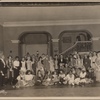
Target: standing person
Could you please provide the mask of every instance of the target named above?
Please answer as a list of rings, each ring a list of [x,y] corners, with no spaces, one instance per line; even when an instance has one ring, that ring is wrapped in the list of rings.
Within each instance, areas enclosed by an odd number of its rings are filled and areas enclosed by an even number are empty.
[[[32,69],[35,75],[36,75],[36,69],[37,63],[35,57],[36,56],[32,56]]]
[[[51,73],[55,71],[54,65],[54,61],[52,57],[50,56],[49,60],[50,58],[49,62],[50,66],[50,71]]]
[[[26,72],[26,61],[24,57],[22,57],[21,64],[21,72],[22,70],[25,74]]]
[[[58,75],[58,55],[55,55],[54,62],[55,70],[57,73]]]
[[[27,70],[29,70],[33,72],[32,67],[32,63],[30,55],[29,57],[28,55],[26,63],[27,67]]]
[[[5,68],[6,70],[6,64],[4,60],[5,58],[3,54],[1,54],[0,57],[0,86],[3,86],[4,85],[4,81],[6,72]]]
[[[42,61],[42,57],[39,57],[39,61],[37,62],[36,73],[36,75],[38,71],[40,71],[43,77],[44,75],[44,66]]]
[[[95,61],[96,68],[95,69],[96,81],[99,82],[100,82],[100,51],[98,54],[97,52],[97,57]]]
[[[83,68],[83,58],[79,55],[77,55],[76,64],[76,68]]]
[[[6,91],[4,90],[2,90],[4,83],[5,76],[6,72],[6,64],[4,58],[5,60],[5,57],[3,53],[4,52],[0,52],[0,91],[1,89],[0,93],[6,93]]]
[[[49,72],[50,70],[50,66],[48,58],[48,55],[42,54],[42,59],[44,67],[45,72]]]
[[[58,61],[58,65],[59,69],[58,67],[59,71],[59,73],[61,68],[63,70],[65,66],[66,61],[63,56],[64,55],[60,55],[60,57]]]
[[[7,74],[8,82],[11,86],[14,76],[14,69],[13,60],[12,56],[8,56],[8,58],[6,62],[7,68]]]
[[[83,64],[87,72],[88,72],[91,66],[91,59],[90,61],[89,56],[85,55],[84,54]]]
[[[13,85],[15,85],[17,81],[16,80],[19,74],[20,67],[20,63],[19,58],[18,56],[15,57],[14,66],[14,76]]]
[[[97,57],[97,53],[95,52],[93,52],[93,56],[91,58],[91,66],[95,71],[96,67],[95,62]]]

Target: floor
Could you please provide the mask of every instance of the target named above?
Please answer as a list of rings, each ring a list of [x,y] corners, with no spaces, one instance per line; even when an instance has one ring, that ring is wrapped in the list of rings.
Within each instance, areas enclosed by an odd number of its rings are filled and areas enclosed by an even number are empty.
[[[18,89],[14,89],[9,86],[6,86],[6,90],[7,92],[6,96],[5,94],[0,94],[0,97],[100,97],[100,83],[95,83],[97,84],[90,84],[82,87],[80,86],[73,86],[75,87],[67,86],[60,85],[58,86],[59,85],[55,86],[47,86],[49,87],[45,86],[37,86],[22,88]]]

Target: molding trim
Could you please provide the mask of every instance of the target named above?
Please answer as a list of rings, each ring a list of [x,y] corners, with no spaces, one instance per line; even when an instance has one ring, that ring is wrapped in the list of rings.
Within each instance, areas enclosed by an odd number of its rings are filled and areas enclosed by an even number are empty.
[[[52,39],[52,42],[59,42],[59,39]]]
[[[11,40],[12,43],[20,43],[20,41],[18,40]]]
[[[9,1],[8,3],[8,0],[2,0],[0,2],[0,7],[16,7],[14,6],[21,7],[35,7],[40,6],[38,7],[44,6],[42,7],[51,6],[93,6],[97,5],[95,6],[100,5],[100,2],[91,2],[88,0],[89,1],[86,0],[85,0],[84,1],[84,2],[82,2],[83,0],[72,0],[70,0],[74,2],[70,2],[69,0],[62,0],[62,3],[61,0],[57,0],[56,3],[55,0],[50,0],[52,1],[48,0],[44,1],[46,0],[43,1],[45,2],[40,2],[44,0],[39,1],[41,0],[36,0],[38,1],[34,0],[34,3],[32,0],[30,3],[30,0],[27,0],[27,3],[26,0],[23,1],[19,0],[13,0],[14,1],[16,2],[10,2],[11,1],[13,1],[11,0],[9,0]],[[50,2],[53,1],[54,1],[54,2]],[[85,2],[85,1],[88,1],[86,2]],[[18,2],[19,1],[21,2]]]
[[[93,37],[92,40],[95,41],[96,41],[100,40],[100,37]]]
[[[27,26],[48,26],[61,25],[80,25],[93,24],[100,24],[100,19],[87,19],[85,20],[62,20],[48,21],[27,21],[13,22],[4,22],[3,27],[13,27],[22,26],[20,27]]]

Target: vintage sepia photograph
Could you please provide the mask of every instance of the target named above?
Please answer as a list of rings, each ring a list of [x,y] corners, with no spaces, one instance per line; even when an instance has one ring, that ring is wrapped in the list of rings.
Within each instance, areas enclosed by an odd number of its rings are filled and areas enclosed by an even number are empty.
[[[26,99],[30,98],[31,99],[41,99],[45,100],[52,99],[77,99],[81,100],[84,99],[88,100],[93,99],[100,99],[100,40],[100,4],[99,0],[67,0],[25,0],[0,0],[0,99],[22,99],[22,98]]]

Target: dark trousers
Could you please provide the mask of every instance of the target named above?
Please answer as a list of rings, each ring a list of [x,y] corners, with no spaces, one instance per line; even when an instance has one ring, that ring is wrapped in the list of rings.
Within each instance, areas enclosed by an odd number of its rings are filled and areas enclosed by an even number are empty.
[[[0,89],[2,89],[4,84],[5,84],[4,81],[4,76],[2,76],[1,72],[0,75]]]
[[[17,78],[19,74],[19,69],[14,69],[14,76],[12,84],[15,85],[17,82]]]

